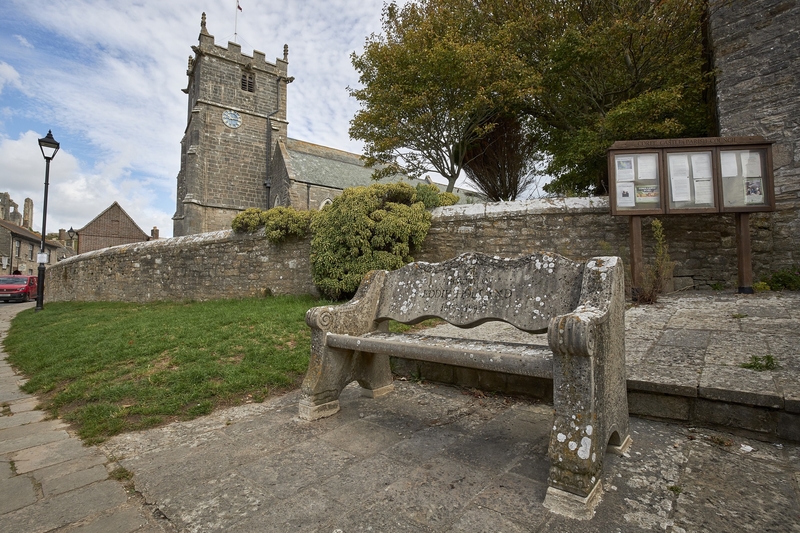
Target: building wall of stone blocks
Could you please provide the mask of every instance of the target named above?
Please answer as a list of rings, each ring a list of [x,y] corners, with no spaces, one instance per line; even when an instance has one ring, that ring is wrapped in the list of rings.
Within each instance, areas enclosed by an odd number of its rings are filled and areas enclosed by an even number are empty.
[[[773,270],[800,264],[800,2],[783,0],[722,1],[711,0],[710,32],[716,72],[716,92],[720,131],[721,136],[761,135],[773,143],[776,212],[751,217],[751,235],[754,251],[759,257],[758,261]]]
[[[47,301],[116,301],[143,302],[163,300],[204,300],[226,298],[260,297],[269,294],[315,294],[309,267],[310,242],[306,240],[290,240],[276,247],[261,235],[236,234],[230,230],[214,232],[120,246],[91,252],[70,258],[48,268],[48,283],[45,287]]]
[[[292,187],[299,202],[297,205],[301,205],[303,209],[310,210],[319,210],[324,202],[331,201],[338,196],[342,194],[342,190],[311,184],[300,182],[293,182]]]

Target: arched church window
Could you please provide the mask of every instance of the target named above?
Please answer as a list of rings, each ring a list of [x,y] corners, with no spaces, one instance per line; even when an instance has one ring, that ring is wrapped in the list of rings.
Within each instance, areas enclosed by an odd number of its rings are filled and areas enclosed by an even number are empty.
[[[320,210],[327,206],[332,204],[332,199],[328,198],[327,198],[320,204],[319,208]]]

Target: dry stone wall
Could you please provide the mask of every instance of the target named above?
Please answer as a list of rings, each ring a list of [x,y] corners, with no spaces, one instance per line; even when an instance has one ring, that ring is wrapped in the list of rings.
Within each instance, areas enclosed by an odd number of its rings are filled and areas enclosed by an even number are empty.
[[[262,235],[240,235],[228,230],[120,246],[94,251],[67,259],[48,269],[48,282],[46,286],[46,301],[115,301],[144,302],[162,300],[201,300],[263,296],[269,294],[315,294],[309,267],[309,240],[290,240],[279,246],[273,245]]]
[[[46,299],[50,301],[76,300],[103,301],[199,300],[258,296],[266,294],[315,294],[309,263],[310,243],[309,239],[291,239],[280,245],[271,244],[261,233],[251,235],[220,231],[114,247],[75,256],[49,268]],[[503,203],[460,205],[436,209],[429,234],[416,259],[436,263],[470,251],[509,257],[539,251],[555,252],[575,260],[601,255],[619,255],[628,263],[629,217],[611,217],[606,198],[565,198]],[[687,287],[709,288],[713,285],[736,286],[737,259],[733,215],[666,216],[663,220],[672,258],[677,262],[674,281],[676,290]],[[761,250],[754,244],[754,271],[756,279],[770,267],[770,247]],[[649,232],[649,219],[644,220],[645,261],[652,261],[652,237]],[[759,244],[758,231],[769,233],[770,223],[766,221],[753,232],[753,242]]]

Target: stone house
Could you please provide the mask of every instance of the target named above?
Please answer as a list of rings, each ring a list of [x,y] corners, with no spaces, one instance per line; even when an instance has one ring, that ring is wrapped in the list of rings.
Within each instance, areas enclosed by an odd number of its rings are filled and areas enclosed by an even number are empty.
[[[142,230],[120,205],[116,201],[83,227],[76,231],[77,243],[74,250],[78,253],[82,253],[118,245],[147,241],[153,238],[158,238],[158,231],[155,227],[150,236]]]
[[[364,167],[359,155],[288,138],[287,103],[287,87],[294,79],[288,76],[288,46],[284,46],[283,57],[270,64],[263,53],[255,49],[252,56],[242,54],[240,44],[229,42],[227,47],[218,46],[206,27],[206,19],[203,13],[198,45],[191,47],[195,55],[189,57],[187,73],[188,83],[184,91],[188,97],[187,124],[181,144],[181,164],[177,179],[177,198],[173,234],[179,236],[228,229],[235,215],[249,207],[267,208],[290,205],[298,209],[319,209],[348,187],[372,184],[372,170]],[[482,201],[482,197],[473,191],[457,190],[463,203]],[[409,180],[412,187],[421,181]]]
[[[27,229],[5,220],[0,220],[0,274],[11,274],[17,270],[26,275],[35,275],[38,269],[37,257],[39,253],[41,244],[41,236]],[[47,265],[52,265],[64,258],[72,255],[72,251],[55,241],[45,241],[45,248],[48,258]]]

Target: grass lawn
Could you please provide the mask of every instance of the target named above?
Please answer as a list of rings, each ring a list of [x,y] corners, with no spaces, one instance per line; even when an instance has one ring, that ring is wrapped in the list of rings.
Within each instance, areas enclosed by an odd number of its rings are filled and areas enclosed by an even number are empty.
[[[146,304],[65,302],[47,304],[43,312],[34,313],[33,308],[16,315],[4,344],[10,363],[30,379],[22,388],[40,397],[43,408],[75,425],[80,436],[88,443],[98,443],[118,433],[152,427],[174,420],[188,419],[209,413],[216,407],[263,401],[268,395],[298,386],[307,367],[310,348],[310,331],[304,321],[306,309],[322,303],[310,297],[274,297],[265,299],[220,300],[208,302],[163,302]]]

